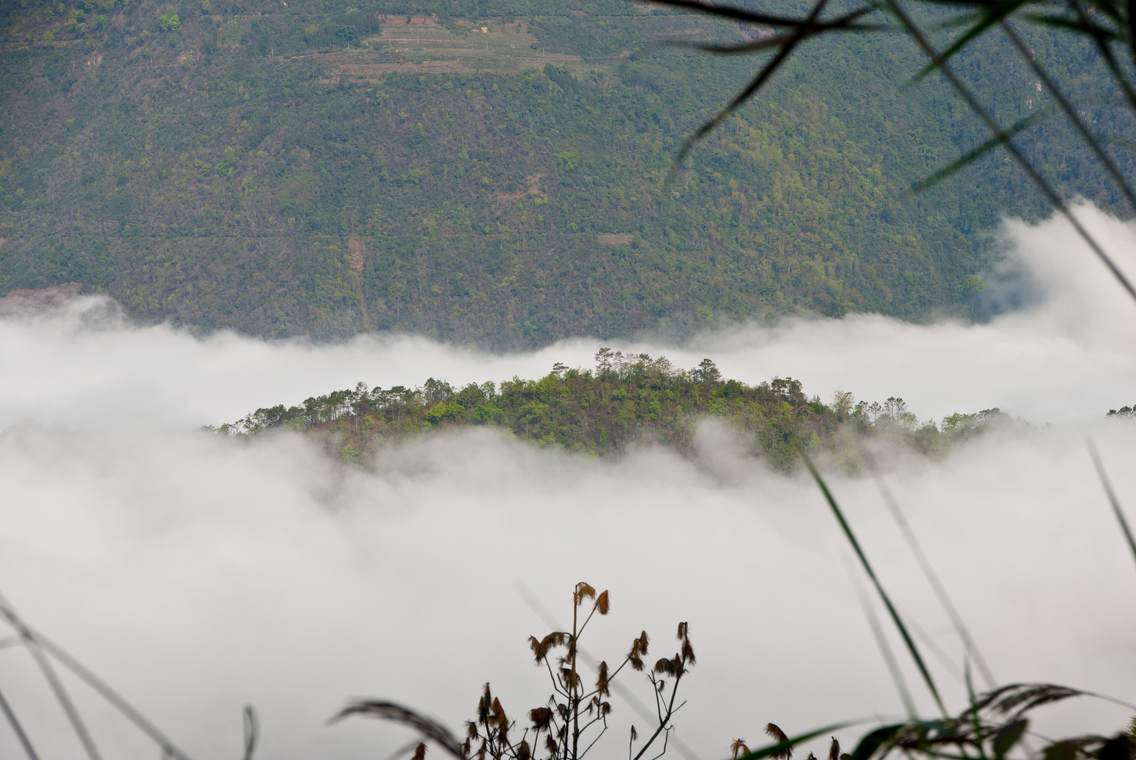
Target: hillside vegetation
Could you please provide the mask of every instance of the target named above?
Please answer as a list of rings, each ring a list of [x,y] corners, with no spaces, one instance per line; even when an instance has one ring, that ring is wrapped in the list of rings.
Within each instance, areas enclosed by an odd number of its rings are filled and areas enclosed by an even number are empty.
[[[919,421],[901,398],[888,398],[884,403],[857,401],[848,393],[838,393],[830,404],[806,395],[799,381],[785,377],[752,386],[724,378],[709,358],[692,370],[678,370],[666,359],[641,354],[630,356],[601,347],[594,371],[569,368],[558,363],[548,375],[536,380],[513,379],[502,383],[472,383],[460,389],[431,377],[420,387],[369,388],[364,384],[305,400],[301,405],[261,408],[237,421],[216,427],[216,431],[243,438],[286,429],[317,435],[341,457],[359,462],[382,445],[424,433],[483,426],[507,430],[521,439],[598,456],[615,456],[638,444],[660,444],[687,455],[695,451],[697,423],[713,418],[731,427],[748,446],[748,453],[781,470],[797,465],[801,451],[820,450],[836,454],[854,466],[861,460],[852,443],[853,436],[882,437],[929,455],[944,454],[952,444],[987,430],[994,424],[1020,424],[995,409],[949,416],[939,424]]]
[[[803,51],[763,95],[704,143],[669,185],[665,181],[680,144],[752,74],[753,59],[713,58],[664,41],[739,40],[751,30],[620,0],[368,0],[170,0],[15,0],[0,7],[0,292],[74,282],[110,294],[137,316],[271,336],[343,337],[365,329],[400,330],[499,348],[538,345],[572,334],[619,336],[647,328],[679,333],[727,320],[868,310],[913,318],[969,305],[996,250],[984,236],[1002,212],[1035,216],[1046,206],[997,151],[934,191],[912,198],[908,186],[985,140],[981,129],[938,81],[900,87],[921,62],[902,38],[850,36]],[[967,54],[958,67],[986,95],[998,90],[997,114],[1007,124],[1045,105],[1025,67],[992,36]],[[1052,119],[1027,133],[1024,143],[1058,182],[1108,206],[1114,202],[1095,165],[1060,122]],[[1037,48],[1044,62],[1070,87],[1095,123],[1114,128],[1090,50],[1062,39]]]

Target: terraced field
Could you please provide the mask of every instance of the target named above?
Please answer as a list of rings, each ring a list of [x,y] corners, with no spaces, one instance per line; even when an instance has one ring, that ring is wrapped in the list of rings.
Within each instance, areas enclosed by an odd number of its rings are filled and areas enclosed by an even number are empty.
[[[360,47],[321,55],[321,60],[334,66],[332,78],[362,81],[379,79],[390,73],[433,74],[512,74],[528,69],[540,69],[549,63],[568,68],[594,68],[595,62],[585,64],[579,55],[547,51],[533,34],[524,20],[485,22],[458,21],[444,26],[433,18],[396,16],[382,19],[382,33],[363,39]]]

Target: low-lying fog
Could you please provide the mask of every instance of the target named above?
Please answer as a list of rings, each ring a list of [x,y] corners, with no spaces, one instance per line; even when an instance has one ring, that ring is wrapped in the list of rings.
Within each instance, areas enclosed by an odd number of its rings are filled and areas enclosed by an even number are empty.
[[[736,735],[760,745],[767,720],[794,732],[839,719],[901,715],[901,707],[855,595],[861,578],[817,490],[802,476],[784,478],[739,458],[727,432],[708,425],[693,462],[653,448],[612,463],[538,449],[483,430],[429,438],[386,452],[371,471],[342,468],[298,436],[271,436],[247,445],[196,432],[200,425],[233,419],[255,408],[355,385],[418,384],[429,375],[457,383],[545,374],[556,361],[588,367],[600,340],[583,338],[529,353],[495,356],[411,337],[365,337],[337,346],[261,341],[229,334],[200,338],[178,328],[134,326],[107,300],[86,297],[35,310],[15,298],[0,302],[0,589],[23,614],[137,703],[194,758],[239,756],[241,706],[253,703],[262,717],[262,758],[381,758],[411,738],[401,728],[362,721],[328,727],[325,720],[352,696],[390,697],[424,709],[458,729],[488,679],[515,716],[543,701],[547,679],[531,662],[525,639],[549,629],[519,591],[526,587],[563,621],[577,579],[612,589],[612,614],[592,624],[584,648],[614,661],[643,627],[653,636],[652,656],[669,653],[677,620],[688,620],[699,661],[688,681],[677,736],[703,758],[723,757]],[[790,374],[827,400],[838,388],[872,401],[899,394],[923,418],[996,406],[1047,426],[987,435],[936,464],[901,455],[886,477],[1001,681],[1054,681],[1136,700],[1136,572],[1085,450],[1086,435],[1096,440],[1122,501],[1136,518],[1136,420],[1104,420],[1106,410],[1136,401],[1136,308],[1060,222],[1038,225],[1006,225],[1007,268],[1030,286],[1029,305],[979,326],[955,321],[916,326],[877,316],[792,321],[777,328],[735,327],[677,346],[648,341],[612,343],[622,350],[666,355],[682,368],[712,357],[726,375],[753,382]],[[963,704],[962,648],[919,574],[872,481],[832,475],[831,484],[901,610],[944,655],[926,654],[953,706]],[[44,757],[78,757],[79,748],[25,652],[0,647],[0,690],[24,721]],[[106,757],[154,756],[144,739],[78,685],[73,689]],[[1120,707],[1086,702],[1052,711],[1052,731],[1118,730],[1130,716]],[[1136,230],[1086,207],[1079,210],[1117,257],[1136,257]],[[18,757],[16,739],[2,726],[0,757]],[[931,708],[909,667],[908,682],[925,709]],[[634,678],[623,681],[649,702],[649,686]],[[622,731],[601,756],[622,752]],[[616,718],[635,716],[618,697]]]

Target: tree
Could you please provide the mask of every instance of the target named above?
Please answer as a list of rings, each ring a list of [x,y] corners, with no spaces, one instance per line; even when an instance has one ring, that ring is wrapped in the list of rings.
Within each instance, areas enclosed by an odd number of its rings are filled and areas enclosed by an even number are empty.
[[[180,28],[181,24],[180,18],[177,12],[172,10],[162,13],[159,17],[159,26],[162,32],[169,33],[177,32]]]

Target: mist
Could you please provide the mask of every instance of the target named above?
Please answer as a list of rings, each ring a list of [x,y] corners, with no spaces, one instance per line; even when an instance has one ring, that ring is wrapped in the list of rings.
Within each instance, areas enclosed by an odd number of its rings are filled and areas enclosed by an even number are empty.
[[[1132,699],[1136,676],[1136,574],[1084,447],[1087,436],[1097,442],[1122,503],[1136,504],[1136,424],[1103,418],[1107,409],[1136,402],[1135,308],[1062,222],[1037,224],[1007,222],[998,234],[1006,253],[1001,272],[1029,289],[1028,305],[980,325],[947,320],[921,326],[873,315],[735,326],[679,344],[582,338],[532,352],[494,355],[410,336],[364,336],[340,345],[262,341],[226,332],[201,338],[177,327],[134,325],[109,299],[86,295],[46,306],[11,297],[0,304],[0,588],[20,612],[128,696],[194,758],[238,756],[242,705],[255,704],[262,722],[261,758],[380,758],[412,738],[404,729],[362,721],[327,726],[326,720],[352,696],[394,697],[460,728],[487,679],[514,716],[544,701],[548,677],[532,665],[525,639],[550,629],[525,592],[563,622],[576,580],[612,590],[612,615],[593,623],[584,647],[598,657],[619,660],[641,628],[652,634],[652,656],[668,655],[677,621],[688,620],[700,661],[682,687],[689,702],[677,718],[678,737],[702,757],[724,757],[734,736],[761,743],[760,727],[773,720],[792,733],[835,720],[902,716],[902,708],[856,597],[863,581],[817,489],[803,476],[778,475],[741,456],[729,432],[709,423],[701,429],[694,458],[646,447],[614,462],[534,447],[485,429],[421,438],[384,450],[367,469],[342,466],[301,435],[273,435],[245,443],[200,433],[198,426],[229,420],[256,408],[354,385],[417,385],[430,375],[456,383],[542,375],[557,361],[587,368],[598,345],[668,356],[680,368],[712,357],[726,376],[753,382],[789,375],[823,398],[843,389],[869,400],[901,395],[922,418],[997,406],[1037,424],[981,437],[940,462],[900,456],[885,476],[1001,682],[1051,681]],[[871,480],[831,474],[831,485],[904,615],[941,651],[930,663],[952,706],[965,701],[962,647],[922,581]],[[25,652],[0,648],[0,685],[46,757],[76,757],[79,748]],[[107,757],[152,756],[153,748],[77,684],[73,690]],[[1115,731],[1130,717],[1121,707],[1084,703],[1050,711],[1054,731]],[[1130,270],[1136,228],[1083,205],[1077,213]],[[615,725],[642,721],[617,697]],[[16,756],[14,737],[0,731],[0,756]],[[925,711],[932,707],[908,668],[908,684]],[[624,683],[649,703],[649,685],[630,678]]]

